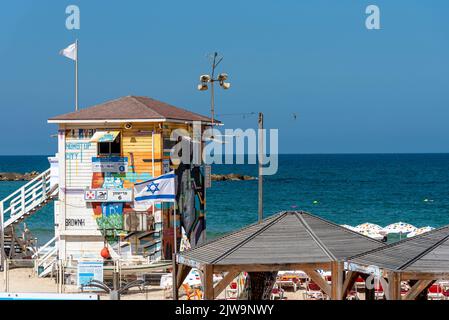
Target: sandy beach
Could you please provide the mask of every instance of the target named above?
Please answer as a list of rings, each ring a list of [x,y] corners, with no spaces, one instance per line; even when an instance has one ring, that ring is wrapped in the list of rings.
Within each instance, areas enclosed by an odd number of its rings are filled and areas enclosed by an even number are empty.
[[[58,284],[54,278],[39,278],[35,273],[32,268],[18,268],[9,270],[9,285],[8,292],[13,293],[58,293]],[[120,297],[121,300],[164,300],[171,299],[171,291],[165,291],[157,286],[147,286],[144,290],[132,289],[129,293],[125,294]],[[290,289],[285,289],[284,297],[288,300],[304,300],[304,290],[300,288],[295,292]],[[64,293],[80,293],[76,286],[66,285],[63,287]],[[0,292],[5,292],[4,273],[0,271],[0,277],[1,281]],[[100,300],[110,300],[109,295],[104,293],[98,293],[100,297]],[[187,298],[183,289],[180,290],[179,300],[186,300]],[[219,295],[218,299],[226,299],[224,292]]]

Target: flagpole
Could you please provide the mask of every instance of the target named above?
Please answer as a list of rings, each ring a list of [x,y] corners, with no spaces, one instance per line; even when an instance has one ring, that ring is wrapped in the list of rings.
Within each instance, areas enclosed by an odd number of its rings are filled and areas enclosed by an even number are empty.
[[[173,300],[178,300],[178,295],[177,274],[176,256],[177,250],[177,244],[176,223],[176,198],[174,202],[173,219],[174,240],[173,249],[172,264],[172,268],[173,290]]]
[[[76,39],[76,51],[75,68],[75,111],[78,111],[79,106],[78,105],[78,39]]]

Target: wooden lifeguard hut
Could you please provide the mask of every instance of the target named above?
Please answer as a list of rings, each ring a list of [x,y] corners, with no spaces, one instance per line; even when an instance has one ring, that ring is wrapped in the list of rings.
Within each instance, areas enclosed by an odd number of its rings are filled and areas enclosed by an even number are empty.
[[[171,259],[174,227],[177,227],[178,240],[181,238],[181,226],[185,239],[193,246],[202,241],[205,234],[205,190],[203,168],[202,164],[183,164],[175,165],[170,159],[171,150],[177,142],[169,139],[174,129],[184,129],[190,136],[203,133],[212,123],[210,118],[147,97],[135,96],[128,96],[69,113],[50,118],[47,123],[58,124],[58,167],[59,171],[58,184],[59,194],[55,204],[55,238],[57,242],[59,259],[74,260],[89,258],[100,258],[100,253],[106,244],[112,257],[143,257],[148,260]],[[143,182],[173,170],[177,176],[177,200],[178,208],[176,222],[172,217],[173,204],[158,203],[150,207],[141,208],[136,206],[133,200],[133,187],[135,183]]]

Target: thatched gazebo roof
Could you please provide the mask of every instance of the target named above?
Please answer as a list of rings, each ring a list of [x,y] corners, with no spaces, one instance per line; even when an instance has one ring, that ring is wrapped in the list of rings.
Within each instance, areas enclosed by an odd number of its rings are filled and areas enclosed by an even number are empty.
[[[341,294],[342,280],[335,288],[335,292],[331,294],[331,289],[316,270],[332,270],[333,284],[338,282],[339,277],[343,271],[342,261],[351,256],[381,247],[383,243],[360,234],[306,212],[298,211],[291,211],[280,213],[267,218],[260,223],[256,223],[187,251],[178,253],[177,262],[182,265],[206,270],[210,273],[227,271],[232,274],[244,271],[251,272],[287,270],[303,270],[326,292],[334,296]],[[210,299],[212,294],[205,290]]]
[[[405,239],[367,252],[356,255],[348,259],[347,268],[352,271],[365,272],[375,271],[380,277],[394,279],[396,288],[391,289],[392,294],[391,299],[400,299],[400,282],[406,280],[418,281],[404,298],[407,299],[414,299],[427,287],[437,280],[442,279],[449,279],[449,226],[445,226],[414,237]],[[392,284],[391,280],[388,285]]]

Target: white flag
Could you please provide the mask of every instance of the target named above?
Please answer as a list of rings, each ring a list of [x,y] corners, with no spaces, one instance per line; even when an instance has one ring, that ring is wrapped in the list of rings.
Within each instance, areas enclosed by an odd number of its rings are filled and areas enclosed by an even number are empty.
[[[173,171],[168,173],[141,183],[134,184],[134,196],[135,204],[139,204],[157,201],[166,202],[175,202],[175,175]]]
[[[60,51],[60,54],[68,58],[73,60],[77,60],[77,44],[75,43],[73,43],[66,48]]]

